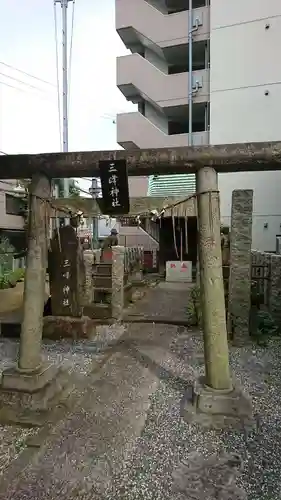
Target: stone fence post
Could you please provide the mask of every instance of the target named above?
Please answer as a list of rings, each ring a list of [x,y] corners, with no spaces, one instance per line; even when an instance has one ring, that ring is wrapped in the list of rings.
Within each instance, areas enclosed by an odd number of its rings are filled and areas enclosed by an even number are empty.
[[[113,246],[112,249],[112,318],[118,320],[122,319],[122,315],[124,306],[124,275],[125,253],[125,247],[119,246]]]
[[[86,250],[83,255],[84,259],[85,267],[85,286],[84,291],[83,306],[89,306],[92,304],[93,300],[93,276],[92,278],[93,270],[94,258],[94,254],[92,250]]]
[[[134,258],[134,262],[132,271],[131,280],[133,284],[142,283],[143,281],[143,264],[142,249],[139,247],[135,247],[134,250],[135,254]]]
[[[270,288],[269,303],[269,307],[272,317],[279,328],[281,328],[281,255],[271,254],[270,259],[271,272],[270,279]]]

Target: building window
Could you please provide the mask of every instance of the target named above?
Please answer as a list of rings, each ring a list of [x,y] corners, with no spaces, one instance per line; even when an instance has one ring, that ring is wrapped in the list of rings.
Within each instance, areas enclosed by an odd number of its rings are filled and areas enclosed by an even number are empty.
[[[9,194],[5,194],[5,198],[6,212],[7,215],[11,215],[22,216],[23,214],[24,207],[24,203],[22,199],[15,196]]]

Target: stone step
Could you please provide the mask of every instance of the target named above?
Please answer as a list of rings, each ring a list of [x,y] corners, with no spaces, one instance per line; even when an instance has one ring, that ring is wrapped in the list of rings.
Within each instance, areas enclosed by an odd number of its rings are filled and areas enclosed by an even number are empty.
[[[111,264],[101,263],[103,264],[94,265],[93,268],[93,274],[103,275],[108,276],[110,276],[112,272],[112,266]]]
[[[112,286],[112,278],[108,276],[104,276],[96,275],[94,276],[93,277],[93,285],[94,289],[96,289],[102,287],[111,288]]]

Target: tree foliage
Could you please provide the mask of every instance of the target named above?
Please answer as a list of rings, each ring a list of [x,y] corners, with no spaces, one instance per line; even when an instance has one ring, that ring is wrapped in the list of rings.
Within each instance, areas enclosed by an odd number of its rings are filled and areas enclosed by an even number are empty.
[[[74,179],[69,179],[69,193],[71,198],[75,197],[75,198],[80,196],[80,192],[77,181]],[[63,179],[54,179],[54,184],[59,187],[58,188],[59,193],[59,197],[63,197],[64,195]]]
[[[78,184],[76,180],[74,179],[69,179],[69,190],[70,196],[71,198],[80,196],[80,192]],[[54,179],[53,181],[55,186],[58,186],[59,196],[60,197],[64,197],[64,192],[63,179]],[[22,179],[17,181],[18,186],[24,188],[27,194],[30,183],[30,180],[26,179]]]

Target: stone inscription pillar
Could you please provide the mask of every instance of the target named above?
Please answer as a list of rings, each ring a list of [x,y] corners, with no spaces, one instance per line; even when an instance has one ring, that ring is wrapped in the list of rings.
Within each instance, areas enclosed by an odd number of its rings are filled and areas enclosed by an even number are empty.
[[[55,235],[51,241],[51,251],[49,257],[50,283],[50,291],[52,299],[52,312],[53,316],[61,316],[74,317],[78,318],[82,316],[82,308],[83,296],[85,293],[85,271],[82,250],[74,228],[71,226],[66,226],[55,231]]]
[[[253,190],[234,190],[232,194],[231,226],[230,235],[230,264],[229,287],[228,312],[228,331],[233,335],[233,339],[236,344],[243,344],[249,338],[249,318],[251,303],[251,255],[252,233],[253,195]]]

